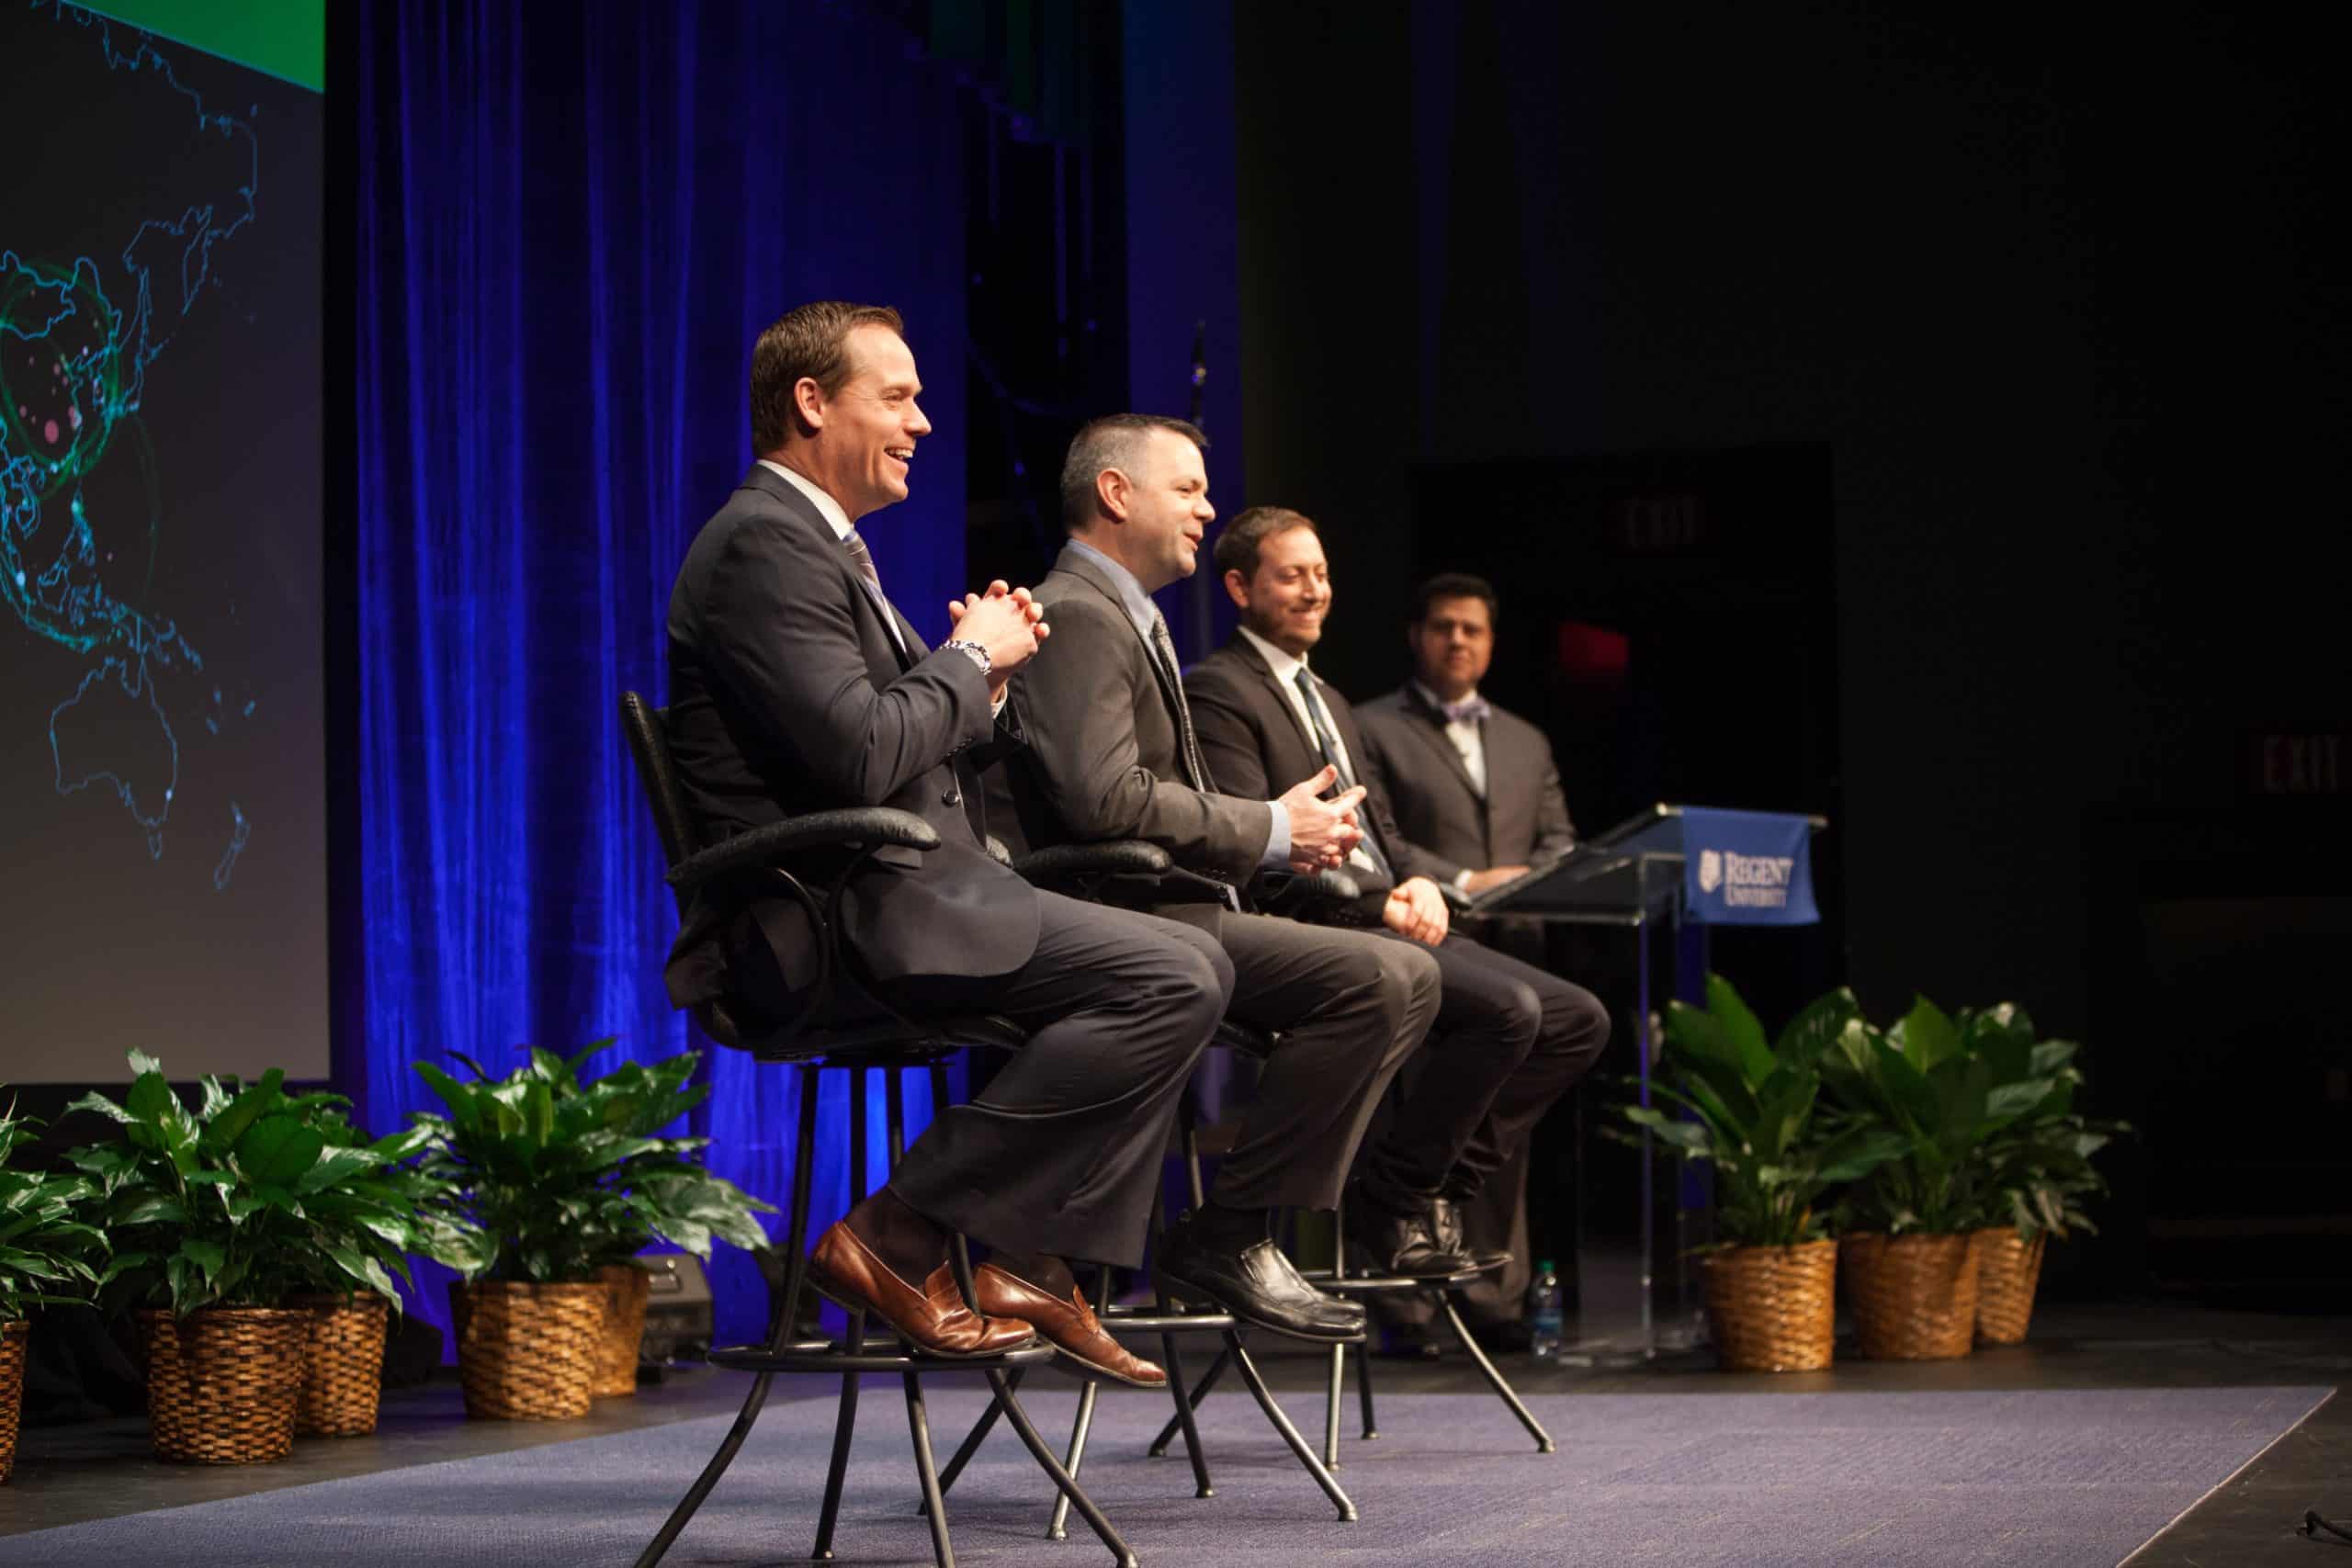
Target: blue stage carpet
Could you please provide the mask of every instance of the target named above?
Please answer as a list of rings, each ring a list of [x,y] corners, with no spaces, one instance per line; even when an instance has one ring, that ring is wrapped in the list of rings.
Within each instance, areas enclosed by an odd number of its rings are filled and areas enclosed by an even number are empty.
[[[1141,1450],[1170,1407],[1165,1398],[1125,1392],[1103,1396],[1083,1479],[1148,1565],[1282,1568],[1363,1563],[1776,1565],[2114,1565],[2324,1402],[2324,1388],[2217,1388],[1985,1393],[1577,1395],[1532,1399],[1561,1451],[1537,1456],[1503,1409],[1485,1394],[1401,1395],[1382,1400],[1379,1440],[1345,1439],[1340,1473],[1363,1518],[1341,1525],[1242,1393],[1218,1393],[1203,1414],[1217,1495],[1197,1501],[1182,1452],[1153,1461]],[[619,1435],[378,1473],[0,1540],[0,1561],[17,1568],[114,1563],[326,1568],[571,1568],[629,1564],[720,1438],[725,1419],[700,1419]],[[667,1558],[677,1568],[775,1568],[807,1559],[832,1420],[830,1398],[772,1406],[732,1470]],[[949,1498],[957,1558],[971,1564],[1092,1564],[1108,1560],[1078,1520],[1064,1544],[1041,1539],[1051,1489],[1001,1427]],[[929,1535],[916,1514],[902,1399],[895,1381],[869,1382],[835,1556],[853,1564],[928,1564]],[[942,1462],[985,1400],[958,1387],[928,1401]],[[1048,1387],[1024,1402],[1051,1441],[1066,1436],[1075,1393]],[[1292,1394],[1293,1417],[1319,1435],[1320,1399]]]

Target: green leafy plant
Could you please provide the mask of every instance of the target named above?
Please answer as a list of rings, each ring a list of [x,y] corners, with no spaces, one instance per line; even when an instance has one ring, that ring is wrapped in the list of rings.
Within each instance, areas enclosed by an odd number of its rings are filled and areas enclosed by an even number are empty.
[[[660,1135],[707,1096],[708,1089],[687,1087],[699,1055],[684,1052],[655,1064],[626,1063],[605,1077],[582,1083],[580,1064],[613,1043],[605,1039],[568,1059],[534,1046],[515,1071],[495,1081],[471,1058],[457,1055],[478,1080],[468,1084],[427,1062],[414,1064],[447,1110],[416,1116],[431,1141],[424,1168],[456,1192],[458,1208],[489,1237],[492,1246],[468,1276],[540,1284],[587,1280],[605,1264],[625,1261],[658,1238],[707,1258],[714,1236],[751,1249],[768,1240],[754,1214],[776,1210],[707,1171],[699,1157],[707,1139]]]
[[[22,1319],[30,1305],[86,1303],[100,1278],[96,1262],[107,1251],[105,1235],[79,1216],[94,1191],[87,1179],[79,1176],[11,1168],[13,1151],[34,1138],[37,1120],[17,1116],[13,1100],[0,1115],[0,1324]]]
[[[1865,1023],[1839,1033],[1822,1058],[1823,1082],[1836,1107],[1827,1120],[1849,1131],[1873,1130],[1894,1134],[1900,1152],[1882,1164],[1843,1201],[1838,1224],[1842,1230],[1951,1234],[1978,1227],[1995,1186],[1990,1153],[2003,1134],[2050,1099],[2061,1081],[2052,1073],[2038,1071],[2030,1050],[2020,1062],[2007,1033],[1979,1024],[1974,1040],[1951,1017],[1922,996],[1902,1020],[1883,1032]],[[1999,1066],[1986,1049],[1998,1044]]]
[[[2049,1084],[2048,1092],[1987,1140],[1978,1152],[1979,1224],[2014,1224],[2028,1241],[2043,1230],[2061,1239],[2075,1229],[2097,1234],[2083,1201],[2107,1189],[2091,1160],[2112,1140],[2132,1131],[2126,1122],[2090,1120],[2074,1108],[2084,1077],[2074,1062],[2081,1048],[2071,1041],[2037,1039],[2032,1022],[2023,1009],[2006,1003],[1984,1010],[1963,1010],[1956,1020],[1967,1051],[1988,1063],[1994,1097],[2008,1086]]]
[[[133,1050],[129,1055],[135,1078],[120,1105],[96,1092],[74,1103],[118,1123],[119,1141],[76,1149],[70,1158],[91,1180],[90,1213],[116,1248],[102,1280],[110,1305],[166,1304],[180,1315],[209,1306],[276,1306],[296,1292],[371,1290],[397,1300],[391,1275],[408,1276],[407,1251],[417,1251],[461,1265],[481,1249],[451,1210],[431,1207],[434,1195],[420,1170],[401,1166],[427,1141],[412,1131],[369,1143],[343,1116],[347,1101],[333,1094],[288,1095],[278,1068],[247,1087],[235,1078],[205,1077],[193,1111],[171,1089],[156,1059]]]
[[[1728,981],[1710,975],[1706,1009],[1669,1004],[1661,1068],[1668,1082],[1654,1082],[1654,1094],[1690,1113],[1687,1118],[1640,1105],[1620,1107],[1623,1115],[1690,1159],[1710,1163],[1715,1176],[1718,1228],[1725,1245],[1789,1246],[1826,1236],[1819,1200],[1827,1189],[1864,1177],[1904,1148],[1903,1139],[1887,1128],[1860,1124],[1828,1130],[1815,1116],[1824,1055],[1865,1029],[1852,994],[1840,988],[1807,1006],[1772,1040]],[[1620,1141],[1634,1141],[1634,1135],[1614,1128]]]

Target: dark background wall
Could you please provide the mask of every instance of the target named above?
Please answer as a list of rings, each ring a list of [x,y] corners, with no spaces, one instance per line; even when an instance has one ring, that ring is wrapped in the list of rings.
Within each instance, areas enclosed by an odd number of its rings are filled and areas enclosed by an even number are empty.
[[[2314,976],[2257,965],[2233,977],[2276,1023],[2223,1070],[2229,1039],[2142,1038],[2166,1021],[2137,1003],[2159,936],[2116,935],[2162,893],[2141,871],[2229,823],[2256,835],[2207,858],[2208,883],[2256,894],[2267,823],[2308,863],[2340,841],[2340,806],[2249,798],[2241,783],[2245,731],[2346,718],[2340,577],[2322,549],[2345,511],[2343,249],[2328,220],[2343,185],[2344,112],[2313,22],[2160,6],[2135,8],[1580,7],[1473,0],[1456,6],[1243,6],[1236,28],[1250,499],[1299,505],[1331,525],[1341,592],[1322,663],[1351,690],[1380,690],[1402,674],[1398,606],[1414,567],[1497,534],[1520,567],[1503,584],[1520,612],[1544,617],[1572,599],[1577,520],[1531,504],[1505,515],[1449,504],[1429,465],[1493,457],[1581,460],[1821,445],[1832,476],[1822,517],[1772,520],[1813,589],[1789,604],[1790,636],[1834,624],[1836,722],[1809,764],[1825,798],[1723,801],[1832,809],[1843,875],[1845,972],[1878,1014],[1923,991],[1950,1004],[2018,999],[2054,1032],[2089,1035],[2109,1105],[2145,1112],[2157,1070],[2259,1078],[2263,1103],[2333,1104],[2297,1136],[2346,1126],[2341,1029],[2324,1022]],[[1572,779],[1621,770],[1606,737],[1555,732]]]

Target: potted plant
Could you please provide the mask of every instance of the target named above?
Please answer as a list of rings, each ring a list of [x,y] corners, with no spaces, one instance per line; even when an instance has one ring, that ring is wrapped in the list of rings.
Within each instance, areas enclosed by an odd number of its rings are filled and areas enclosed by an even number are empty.
[[[484,1256],[452,1297],[468,1413],[500,1418],[551,1419],[585,1414],[600,1372],[612,1392],[633,1392],[643,1288],[616,1290],[599,1271],[621,1268],[649,1243],[661,1238],[707,1258],[714,1235],[751,1247],[767,1240],[753,1214],[775,1210],[709,1173],[697,1157],[707,1139],[660,1135],[709,1093],[688,1086],[699,1055],[686,1052],[652,1065],[629,1062],[587,1083],[578,1077],[581,1062],[613,1043],[607,1039],[568,1060],[533,1046],[512,1074],[495,1081],[472,1059],[457,1055],[477,1080],[466,1084],[428,1062],[415,1065],[447,1110],[417,1117],[431,1139],[424,1169],[453,1190],[458,1205],[489,1238]]]
[[[2014,1344],[2023,1341],[2030,1322],[2046,1243],[2078,1230],[2097,1234],[2082,1202],[2106,1187],[2091,1158],[2129,1126],[2118,1122],[2091,1121],[2075,1110],[2074,1100],[2084,1077],[2074,1064],[2080,1048],[2071,1041],[2036,1040],[2032,1022],[2023,1010],[2007,1003],[1982,1011],[1962,1010],[1958,1021],[1966,1047],[1987,1062],[1996,1091],[2009,1084],[2048,1081],[2049,1093],[1987,1141],[1979,1152],[1984,1199],[1978,1230],[1979,1274],[1976,1337],[1985,1344]]]
[[[99,1277],[92,1262],[106,1251],[105,1235],[78,1216],[92,1190],[83,1177],[10,1168],[13,1150],[34,1138],[35,1120],[16,1116],[13,1101],[0,1115],[0,1483],[12,1472],[20,1413],[28,1326],[26,1309],[37,1305],[85,1303]]]
[[[1992,1140],[2051,1094],[2055,1079],[2032,1076],[1995,1084],[1992,1064],[1969,1047],[1957,1023],[1925,998],[1917,998],[1911,1010],[1889,1031],[1864,1026],[1840,1034],[1822,1058],[1824,1083],[1838,1108],[1832,1120],[1841,1127],[1883,1129],[1895,1133],[1900,1151],[1851,1191],[1840,1207],[1840,1265],[1865,1356],[1903,1359],[1941,1359],[1966,1355],[1973,1346],[1976,1310],[1979,1219],[1985,1194],[1984,1151]]]
[[[333,1189],[379,1160],[372,1150],[333,1148],[307,1115],[317,1100],[296,1100],[282,1092],[283,1073],[274,1068],[252,1087],[208,1076],[192,1111],[169,1087],[157,1060],[135,1050],[129,1054],[135,1078],[120,1105],[95,1092],[74,1103],[118,1122],[119,1141],[76,1150],[71,1157],[96,1188],[88,1210],[115,1247],[101,1284],[103,1302],[137,1307],[147,1354],[152,1441],[160,1458],[190,1462],[246,1463],[281,1460],[290,1449],[311,1314],[286,1304],[288,1296],[326,1276],[351,1289],[390,1290],[380,1261],[329,1216]]]
[[[1857,1124],[1827,1134],[1813,1115],[1821,1084],[1818,1063],[1833,1043],[1863,1027],[1852,996],[1841,988],[1804,1008],[1772,1042],[1730,983],[1711,975],[1705,1010],[1670,1003],[1661,1066],[1671,1083],[1653,1083],[1653,1093],[1688,1113],[1678,1117],[1644,1105],[1622,1107],[1623,1115],[1690,1159],[1706,1161],[1714,1170],[1718,1244],[1703,1259],[1703,1287],[1713,1338],[1726,1370],[1792,1371],[1826,1368],[1833,1359],[1835,1245],[1825,1229],[1818,1200],[1828,1188],[1866,1175],[1902,1145],[1886,1129]]]
[[[488,1253],[488,1239],[454,1209],[447,1187],[424,1168],[420,1156],[432,1136],[417,1126],[376,1141],[348,1121],[348,1100],[328,1093],[285,1100],[284,1106],[318,1131],[328,1148],[300,1204],[324,1246],[306,1258],[301,1284],[287,1303],[309,1313],[305,1365],[295,1423],[298,1436],[360,1436],[375,1430],[390,1316],[401,1309],[391,1276],[412,1284],[407,1259],[413,1253],[460,1270],[478,1266]]]

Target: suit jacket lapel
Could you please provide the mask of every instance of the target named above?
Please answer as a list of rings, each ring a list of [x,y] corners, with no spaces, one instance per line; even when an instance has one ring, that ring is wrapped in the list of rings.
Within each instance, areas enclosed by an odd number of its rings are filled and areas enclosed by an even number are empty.
[[[1484,809],[1485,796],[1470,775],[1461,755],[1445,731],[1445,716],[1425,700],[1417,687],[1408,685],[1405,693],[1408,708],[1419,721],[1412,729],[1460,782],[1466,793]],[[1495,777],[1494,757],[1490,747],[1487,756],[1489,787]],[[1482,732],[1482,744],[1491,733],[1491,727]]]
[[[1308,756],[1319,768],[1321,749],[1314,735],[1306,726],[1291,693],[1275,674],[1257,648],[1237,634],[1232,643],[1272,696],[1275,706],[1285,717],[1305,746]]]
[[[1057,558],[1054,570],[1074,576],[1108,600],[1118,613],[1121,622],[1128,626],[1145,650],[1147,665],[1152,671],[1170,722],[1181,733],[1183,726],[1178,713],[1182,701],[1181,689],[1171,684],[1171,674],[1147,637],[1132,623],[1125,598],[1092,561],[1066,547]]]
[[[756,462],[740,487],[754,489],[780,502],[796,517],[831,545],[837,568],[848,588],[853,603],[858,605],[878,631],[901,673],[912,668],[913,663],[929,651],[892,605],[890,615],[904,632],[904,648],[892,633],[892,619],[887,619],[852,560],[848,549],[831,525],[797,489]]]

